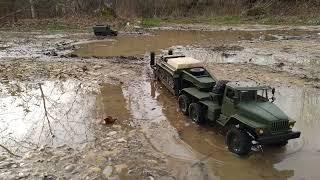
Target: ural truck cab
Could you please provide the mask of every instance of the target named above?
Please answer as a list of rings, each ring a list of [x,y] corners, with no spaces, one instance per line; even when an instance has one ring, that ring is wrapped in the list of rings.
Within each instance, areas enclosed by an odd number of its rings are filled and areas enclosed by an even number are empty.
[[[226,142],[230,151],[239,154],[247,154],[250,150],[253,142],[256,144],[285,146],[288,142],[288,140],[300,137],[300,132],[294,132],[293,129],[295,122],[291,119],[278,107],[273,103],[275,99],[274,95],[276,90],[268,86],[252,81],[244,81],[242,82],[230,82],[226,84],[221,107],[221,114],[217,121],[220,125],[228,128],[228,132],[226,138]]]
[[[275,100],[275,90],[268,86],[252,81],[235,82],[219,81],[206,70],[198,60],[183,56],[175,56],[171,55],[162,57],[155,63],[155,54],[151,52],[151,67],[153,68],[156,79],[162,82],[168,89],[173,94],[178,97],[179,108],[183,114],[188,115],[193,122],[201,123],[206,121],[221,125],[227,131],[226,136],[226,143],[230,151],[239,155],[245,155],[249,153],[253,145],[266,145],[271,144],[281,146],[287,145],[288,140],[300,137],[300,132],[295,132],[292,130],[295,122],[288,117],[284,112],[273,103]]]

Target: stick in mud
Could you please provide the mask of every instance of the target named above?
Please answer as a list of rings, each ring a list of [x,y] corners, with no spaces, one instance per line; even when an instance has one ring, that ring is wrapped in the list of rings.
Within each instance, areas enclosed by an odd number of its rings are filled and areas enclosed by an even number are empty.
[[[17,157],[22,157],[20,156],[15,154],[7,148],[4,146],[0,144],[1,149],[2,148],[11,155]]]

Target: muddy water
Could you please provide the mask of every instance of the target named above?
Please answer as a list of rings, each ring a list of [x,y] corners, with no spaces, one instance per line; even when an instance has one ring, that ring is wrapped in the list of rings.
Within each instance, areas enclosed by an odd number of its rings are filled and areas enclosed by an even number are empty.
[[[0,106],[1,110],[0,117],[0,142],[18,153],[29,150],[41,145],[59,146],[65,144],[75,147],[79,147],[84,143],[93,140],[92,123],[95,100],[95,95],[91,92],[95,89],[90,86],[85,86],[82,82],[72,81],[60,82],[49,81],[42,83],[24,83],[16,82],[4,83],[0,85]]]
[[[278,88],[277,97],[278,97],[277,104],[297,122],[296,129],[302,131],[302,138],[293,140],[284,148],[276,148],[266,147],[263,152],[254,152],[250,157],[244,158],[239,158],[227,151],[224,141],[224,137],[218,133],[220,128],[208,126],[199,126],[190,122],[190,120],[178,112],[175,98],[166,90],[161,85],[144,83],[146,84],[134,85],[124,90],[126,96],[130,103],[131,111],[136,118],[136,121],[143,121],[142,126],[151,142],[157,150],[164,153],[173,159],[167,163],[176,170],[177,176],[181,178],[192,177],[196,177],[196,179],[204,179],[207,177],[225,179],[257,179],[319,179],[320,175],[318,171],[317,165],[320,159],[320,141],[316,138],[320,127],[319,118],[320,93],[314,89],[308,89],[281,87]],[[175,128],[176,132],[172,131],[172,126]],[[167,120],[171,124],[166,124]]]
[[[56,146],[68,143],[76,147],[95,139],[94,120],[111,116],[126,124],[142,130],[156,151],[160,152],[168,157],[168,166],[172,168],[178,179],[232,179],[236,178],[242,179],[320,179],[317,166],[320,161],[320,142],[318,138],[320,110],[320,93],[315,89],[308,89],[292,87],[277,87],[277,104],[294,119],[297,120],[296,129],[302,131],[302,138],[290,141],[287,147],[279,149],[273,148],[264,148],[264,152],[254,152],[250,157],[240,158],[230,153],[225,146],[224,137],[220,135],[218,127],[206,125],[200,126],[193,123],[179,112],[177,108],[176,99],[163,87],[157,83],[150,80],[146,77],[141,77],[140,81],[129,82],[122,85],[112,85],[106,84],[100,87],[83,84],[77,81],[55,82],[46,82],[41,85],[46,103],[46,108],[51,125],[52,131],[55,137],[51,137],[46,118],[43,100],[39,84],[35,83],[13,83],[1,84],[1,107],[0,122],[1,142],[14,150],[33,148],[44,144]]]
[[[75,52],[80,56],[135,56],[144,55],[146,52],[155,51],[159,52],[160,50],[169,48],[173,46],[202,45],[207,46],[229,44],[244,40],[254,40],[261,39],[269,41],[279,39],[275,34],[286,34],[292,36],[305,36],[310,34],[314,34],[314,32],[298,31],[195,31],[161,30],[159,31],[153,31],[148,35],[123,35],[113,38],[108,39],[82,43],[81,48]]]
[[[115,85],[105,84],[100,88],[100,92],[97,97],[97,107],[96,111],[98,116],[97,119],[102,119],[110,117],[118,120],[122,122],[131,119],[131,115],[129,112],[128,107],[125,100],[122,89],[120,85]]]

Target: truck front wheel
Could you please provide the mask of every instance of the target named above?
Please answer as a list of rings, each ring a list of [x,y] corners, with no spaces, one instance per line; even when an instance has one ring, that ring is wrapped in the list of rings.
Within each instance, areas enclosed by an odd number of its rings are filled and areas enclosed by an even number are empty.
[[[183,94],[179,96],[178,100],[179,106],[179,108],[184,115],[188,115],[189,111],[188,110],[189,104],[190,106],[190,101],[189,97]]]
[[[189,110],[189,115],[192,121],[194,121],[194,122],[199,124],[199,123],[203,122],[203,120],[202,107],[200,105],[196,103],[192,103],[191,105],[190,103]]]
[[[226,143],[228,147],[229,151],[238,155],[242,156],[246,155],[251,151],[252,143],[250,136],[244,131],[241,130],[235,127],[232,127],[228,132],[226,138]]]

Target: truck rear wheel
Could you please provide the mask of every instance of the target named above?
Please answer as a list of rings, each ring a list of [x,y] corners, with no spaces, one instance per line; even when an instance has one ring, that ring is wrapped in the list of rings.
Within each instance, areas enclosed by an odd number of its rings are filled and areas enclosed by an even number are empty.
[[[190,100],[189,97],[183,94],[181,95],[180,95],[178,99],[179,107],[180,111],[185,115],[188,115],[189,111],[188,110],[190,104]]]
[[[203,117],[202,110],[201,106],[197,103],[192,103],[191,105],[190,103],[189,110],[189,115],[192,121],[199,124],[199,123],[203,122]]]
[[[251,152],[252,142],[250,136],[245,132],[235,127],[232,127],[228,132],[226,138],[226,143],[228,147],[229,151],[238,155],[243,156],[249,154],[250,150]]]

